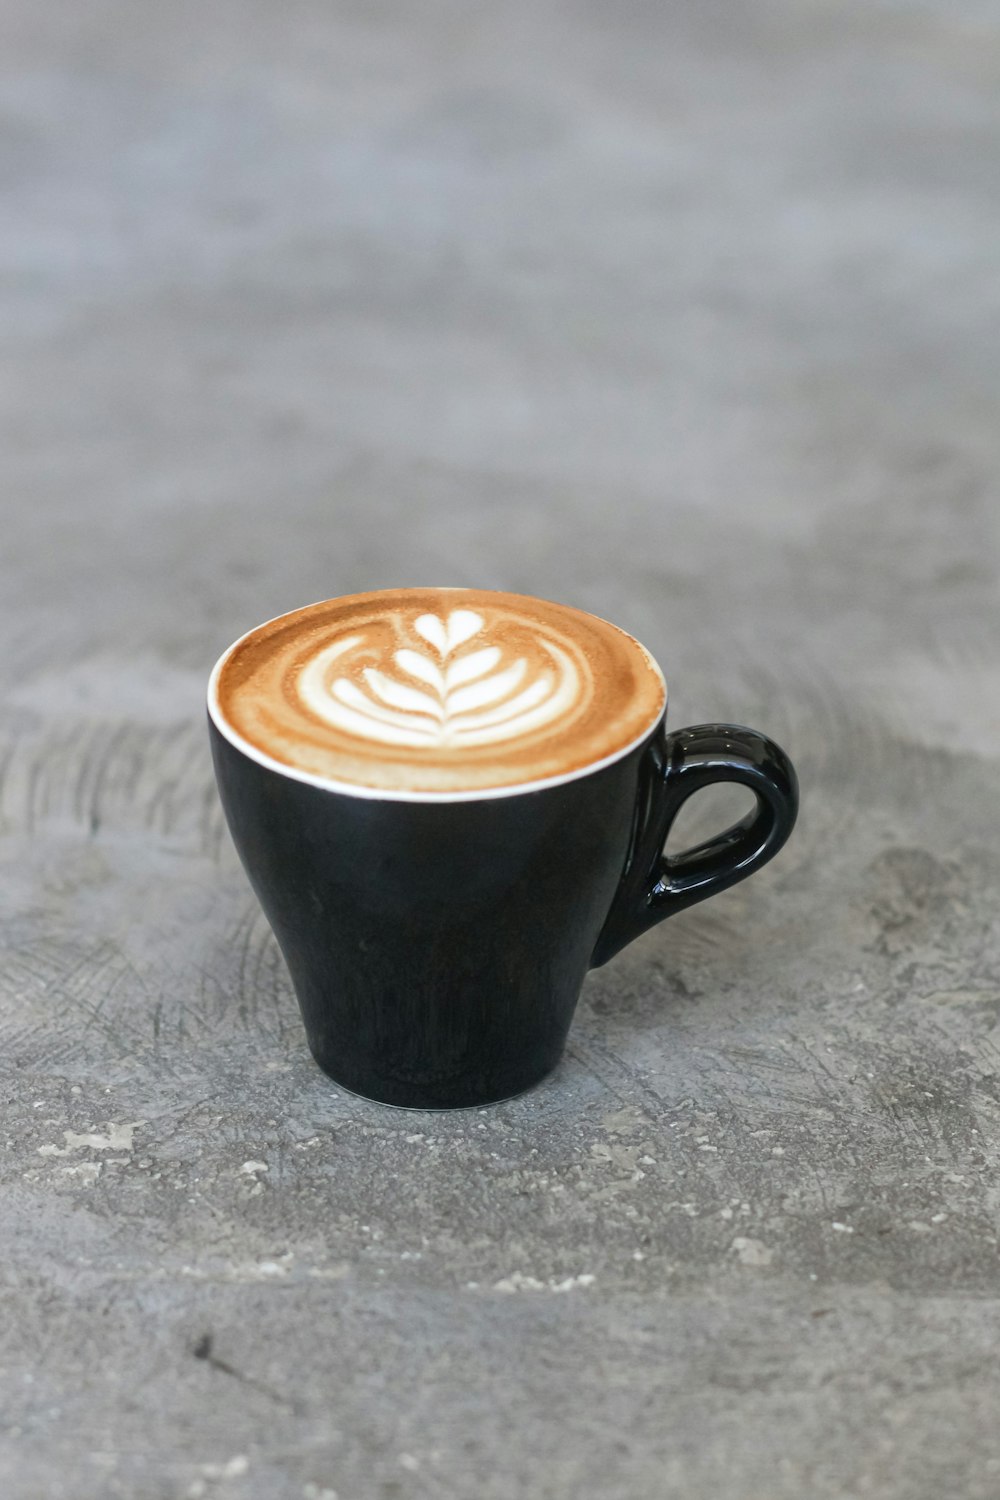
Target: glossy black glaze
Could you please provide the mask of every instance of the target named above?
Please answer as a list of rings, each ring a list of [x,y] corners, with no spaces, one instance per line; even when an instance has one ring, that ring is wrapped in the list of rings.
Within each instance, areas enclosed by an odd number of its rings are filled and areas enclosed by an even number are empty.
[[[479,1104],[517,1093],[543,1077],[558,1061],[596,938],[614,896],[631,833],[640,749],[592,776],[538,792],[470,802],[419,803],[357,797],[305,784],[263,767],[232,746],[212,725],[212,742],[223,805],[244,865],[285,956],[300,1001],[311,1050],[323,1069],[351,1090],[392,1104],[435,1108]]]
[[[792,763],[777,744],[755,730],[727,724],[707,724],[655,736],[640,764],[635,824],[619,889],[593,954],[593,966],[600,966],[634,938],[663,919],[737,883],[763,866],[780,850],[792,831],[798,812],[798,782]],[[711,783],[731,782],[748,786],[757,796],[756,806],[746,817],[713,839],[669,859],[662,854],[670,829],[681,806],[690,796]]]
[[[585,973],[654,922],[750,874],[778,849],[795,821],[795,776],[781,750],[753,732],[714,725],[666,737],[661,724],[652,738],[612,765],[557,787],[478,801],[404,802],[355,796],[303,783],[262,765],[233,746],[209,720],[220,795],[238,852],[283,952],[299,999],[311,1051],[323,1069],[349,1090],[391,1104],[425,1109],[481,1105],[518,1093],[543,1078],[559,1061]],[[662,842],[680,803],[699,786],[715,780],[741,780],[759,792],[758,812],[716,840],[660,869]]]

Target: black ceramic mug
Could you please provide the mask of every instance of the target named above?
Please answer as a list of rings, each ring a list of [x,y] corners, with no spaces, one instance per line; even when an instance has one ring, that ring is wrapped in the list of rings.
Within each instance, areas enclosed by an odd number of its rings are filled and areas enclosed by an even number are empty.
[[[790,760],[774,742],[749,728],[714,723],[666,733],[665,699],[639,736],[612,755],[538,782],[449,795],[407,788],[404,751],[394,787],[356,786],[281,762],[247,739],[220,704],[219,675],[239,642],[217,664],[209,690],[209,726],[218,786],[233,840],[289,967],[314,1059],[335,1081],[359,1095],[396,1106],[437,1109],[483,1105],[517,1094],[544,1078],[560,1059],[585,975],[652,925],[748,877],[776,854],[790,834],[797,813],[797,782]],[[672,822],[689,795],[719,781],[750,787],[757,804],[743,820],[708,842],[668,860],[662,853]],[[368,681],[385,684],[369,666]]]

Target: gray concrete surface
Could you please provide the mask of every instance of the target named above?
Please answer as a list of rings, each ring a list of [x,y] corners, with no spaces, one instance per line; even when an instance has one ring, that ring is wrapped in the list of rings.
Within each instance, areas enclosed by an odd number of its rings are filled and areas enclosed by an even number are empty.
[[[0,1494],[22,1500],[993,1500],[1000,1493],[998,1183],[1000,617],[997,610],[1000,347],[1000,6],[912,0],[639,3],[176,0],[2,1],[0,63],[0,641],[0,1073]],[[288,980],[225,836],[210,777],[200,701],[211,660],[243,628],[300,602],[352,589],[428,580],[511,587],[570,601],[617,619],[651,645],[672,679],[674,725],[722,716],[767,728],[799,761],[805,806],[795,842],[757,879],[658,929],[588,981],[565,1066],[533,1095],[479,1114],[408,1116],[343,1096],[310,1063]],[[688,822],[707,828],[732,809],[707,799]]]

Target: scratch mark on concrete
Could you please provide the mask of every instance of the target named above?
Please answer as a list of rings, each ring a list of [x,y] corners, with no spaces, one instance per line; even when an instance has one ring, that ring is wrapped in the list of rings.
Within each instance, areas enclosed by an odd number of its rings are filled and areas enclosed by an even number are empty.
[[[294,1412],[298,1412],[300,1405],[291,1398],[250,1376],[246,1375],[231,1364],[214,1353],[214,1338],[211,1332],[207,1332],[200,1336],[191,1351],[195,1359],[206,1363],[213,1369],[234,1379]]]

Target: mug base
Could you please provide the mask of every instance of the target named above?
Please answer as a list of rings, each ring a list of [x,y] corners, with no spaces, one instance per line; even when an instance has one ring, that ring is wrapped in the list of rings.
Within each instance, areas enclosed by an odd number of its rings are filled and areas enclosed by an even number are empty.
[[[528,1093],[542,1084],[552,1073],[561,1061],[560,1057],[546,1064],[545,1068],[524,1081],[495,1092],[471,1093],[466,1097],[460,1096],[452,1100],[441,1099],[439,1091],[420,1090],[401,1084],[367,1084],[363,1086],[356,1080],[349,1083],[332,1067],[312,1052],[313,1059],[322,1072],[342,1090],[360,1100],[407,1112],[432,1113],[448,1113],[465,1110],[475,1110],[499,1105]]]

